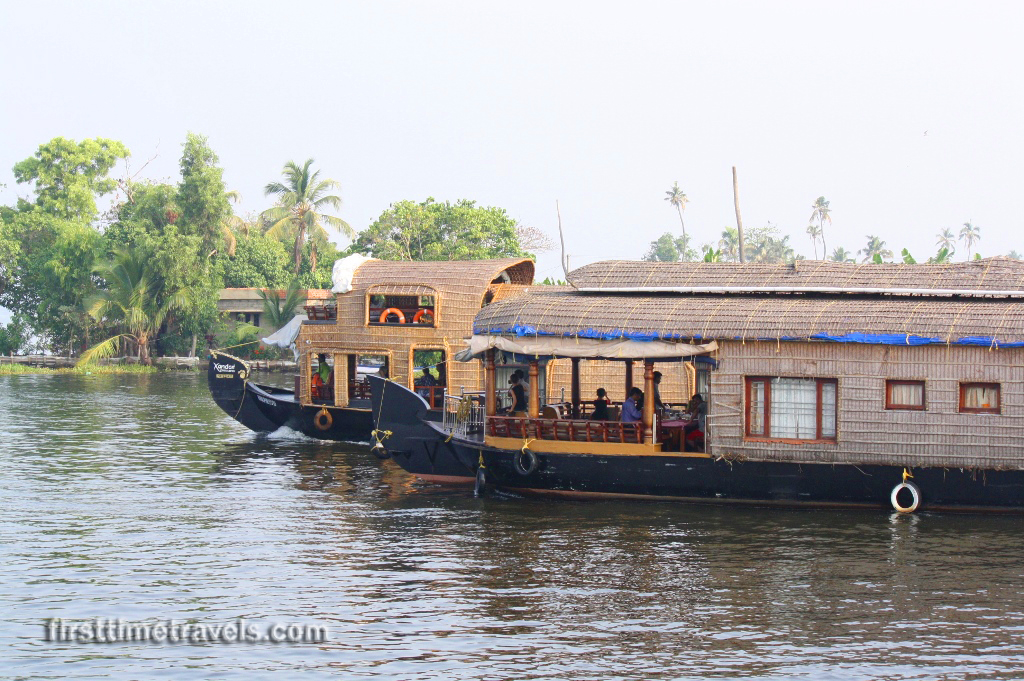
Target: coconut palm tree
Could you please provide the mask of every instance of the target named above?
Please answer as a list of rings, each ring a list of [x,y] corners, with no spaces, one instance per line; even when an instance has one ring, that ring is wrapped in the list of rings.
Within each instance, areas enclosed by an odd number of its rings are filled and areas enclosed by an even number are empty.
[[[970,222],[965,222],[959,233],[959,239],[964,242],[968,252],[967,255],[967,260],[971,260],[971,253],[973,245],[980,240],[980,228],[971,224]]]
[[[957,237],[951,228],[946,228],[938,234],[936,244],[940,250],[943,249],[947,249],[951,255],[955,250]]]
[[[671,189],[667,191],[665,200],[677,209],[682,229],[683,238],[686,239],[686,234],[685,225],[683,219],[683,212],[688,202],[688,198],[676,181]]]
[[[264,309],[264,318],[276,331],[291,321],[304,301],[303,293],[299,286],[299,279],[294,279],[289,284],[283,300],[278,290],[261,290],[257,293],[263,301]]]
[[[810,236],[814,250],[815,260],[817,260],[817,245],[818,239],[822,237],[822,231],[819,225],[815,225],[814,223],[810,223],[807,228],[807,234]],[[824,249],[823,254],[824,256]]]
[[[837,247],[829,258],[832,262],[847,263],[852,263],[856,262],[853,254],[842,247]]]
[[[282,172],[285,182],[269,182],[264,189],[265,195],[277,197],[278,204],[263,213],[270,225],[267,231],[268,235],[277,238],[287,237],[294,240],[295,275],[299,274],[304,243],[311,234],[317,234],[325,239],[329,238],[326,229],[331,228],[353,239],[355,231],[342,219],[323,212],[327,206],[340,211],[341,201],[339,196],[327,192],[340,189],[340,184],[332,179],[319,179],[320,171],[310,172],[314,159],[308,159],[301,167],[293,161],[286,163]]]
[[[117,249],[109,260],[101,262],[95,270],[107,283],[107,287],[85,300],[86,311],[98,322],[105,321],[120,327],[122,332],[96,344],[82,354],[79,364],[88,364],[101,358],[113,356],[118,350],[122,338],[137,343],[139,362],[146,365],[150,364],[149,344],[171,313],[184,308],[189,304],[190,292],[186,290],[170,290],[166,282],[153,265],[149,254],[141,249]]]
[[[721,234],[721,238],[718,243],[718,249],[721,253],[721,261],[734,261],[738,260],[738,231],[736,228],[726,227]]]
[[[865,256],[863,262],[872,262],[876,256],[882,259],[888,259],[893,257],[893,252],[885,247],[885,242],[878,237],[869,235],[867,244],[865,248],[860,250],[859,253]]]
[[[827,248],[824,233],[824,222],[831,224],[830,210],[829,206],[830,202],[826,200],[824,196],[820,196],[812,206],[812,213],[809,219],[813,223],[814,219],[818,221],[818,226],[819,238],[821,239],[823,247],[823,254],[827,252]]]

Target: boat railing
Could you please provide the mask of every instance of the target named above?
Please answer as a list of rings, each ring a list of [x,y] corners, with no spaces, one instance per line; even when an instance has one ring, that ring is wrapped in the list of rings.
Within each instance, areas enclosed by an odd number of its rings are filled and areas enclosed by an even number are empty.
[[[455,395],[445,394],[442,424],[443,429],[447,432],[455,435],[465,437],[470,435],[482,433],[484,428],[485,412],[484,402],[477,395]]]
[[[496,437],[510,437],[520,439],[535,439],[586,442],[643,443],[643,425],[639,423],[626,423],[615,421],[601,421],[581,419],[561,419],[533,418],[517,416],[487,416],[487,434]]]

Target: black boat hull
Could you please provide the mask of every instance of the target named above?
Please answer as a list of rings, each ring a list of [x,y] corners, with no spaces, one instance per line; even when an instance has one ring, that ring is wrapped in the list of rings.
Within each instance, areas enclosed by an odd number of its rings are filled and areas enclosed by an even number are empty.
[[[892,465],[817,464],[713,459],[702,455],[662,454],[657,455],[564,453],[534,451],[537,458],[536,469],[526,475],[513,463],[520,450],[496,448],[470,438],[449,437],[438,425],[419,419],[405,388],[393,386],[389,399],[375,402],[375,409],[380,409],[378,428],[393,430],[388,442],[396,462],[405,467],[408,461],[416,462],[429,452],[455,458],[464,470],[475,472],[482,462],[487,485],[521,494],[576,498],[623,498],[766,505],[892,509],[892,490],[904,481],[904,466]],[[909,480],[920,490],[920,510],[992,511],[1024,511],[1024,471],[971,470],[936,468],[913,468]]]
[[[369,409],[308,406],[299,405],[292,391],[253,383],[249,379],[249,367],[243,360],[223,353],[211,352],[208,371],[208,382],[211,395],[217,405],[231,417],[251,430],[263,433],[273,432],[282,427],[287,427],[314,438],[343,441],[367,441],[373,428]],[[325,408],[331,418],[317,417]]]
[[[427,404],[419,395],[397,384],[375,376],[370,376],[372,413],[375,418],[386,413],[386,417],[380,418],[376,428],[391,434],[379,433],[382,443],[392,458],[405,470],[426,480],[439,483],[473,485],[475,478],[476,464],[466,466],[456,455],[453,445],[442,432],[438,424],[430,418]]]

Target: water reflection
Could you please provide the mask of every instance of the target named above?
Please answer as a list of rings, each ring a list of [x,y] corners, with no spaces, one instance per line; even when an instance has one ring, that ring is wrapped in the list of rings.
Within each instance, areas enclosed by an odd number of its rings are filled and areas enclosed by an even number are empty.
[[[545,502],[511,497],[473,499],[470,489],[430,486],[369,455],[365,446],[322,442],[286,433],[256,438],[222,415],[207,398],[202,374],[140,377],[3,377],[0,395],[0,487],[0,597],[4,675],[28,678],[268,677],[282,672],[369,679],[642,678],[1018,678],[1024,666],[1024,597],[1019,586],[1024,558],[1018,517],[914,515],[910,517],[858,512],[809,512],[663,504]],[[254,621],[327,622],[333,635],[326,645],[73,645],[41,642],[41,620],[56,616],[67,618],[184,619],[218,624],[241,616]]]

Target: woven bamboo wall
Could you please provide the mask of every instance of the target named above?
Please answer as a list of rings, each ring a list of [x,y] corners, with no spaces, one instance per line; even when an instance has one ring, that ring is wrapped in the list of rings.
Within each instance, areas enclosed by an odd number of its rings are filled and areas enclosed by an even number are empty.
[[[738,459],[971,468],[1024,469],[1024,348],[990,350],[982,347],[944,346],[894,346],[793,342],[788,343],[727,341],[720,344],[718,370],[712,373],[709,413],[709,451],[712,455]],[[788,376],[838,379],[838,442],[800,444],[751,442],[744,439],[745,376]],[[1000,382],[1002,414],[960,414],[959,410],[959,382]],[[885,383],[886,379],[926,380],[926,411],[885,410]]]
[[[529,284],[533,275],[533,262],[522,258],[484,261],[424,262],[392,262],[373,260],[361,265],[353,279],[353,290],[337,296],[337,322],[303,324],[296,342],[300,353],[299,366],[304,368],[301,388],[303,395],[308,395],[309,356],[321,352],[386,355],[389,359],[390,379],[413,388],[412,364],[413,350],[444,350],[447,358],[464,348],[463,340],[471,334],[474,316],[480,309],[491,282],[506,273],[512,284]],[[366,298],[368,289],[385,293],[389,286],[398,291],[411,286],[427,286],[436,291],[435,327],[409,323],[399,326],[368,326],[366,319]],[[450,361],[446,365],[447,385],[454,389],[479,390],[483,384],[483,370],[480,362],[463,363]]]

